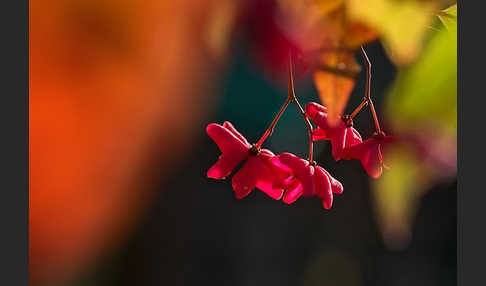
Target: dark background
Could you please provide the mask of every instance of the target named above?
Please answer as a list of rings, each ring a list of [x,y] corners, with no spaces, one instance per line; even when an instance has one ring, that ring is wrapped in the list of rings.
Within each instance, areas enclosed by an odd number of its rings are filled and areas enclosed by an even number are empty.
[[[236,200],[229,180],[219,181],[206,178],[206,171],[217,159],[220,153],[216,145],[205,133],[205,126],[212,122],[231,121],[239,131],[251,141],[257,141],[286,98],[286,83],[268,80],[251,59],[244,41],[235,44],[226,75],[220,86],[221,100],[212,117],[201,123],[200,132],[193,140],[193,149],[186,151],[183,167],[173,170],[170,178],[156,178],[158,184],[153,190],[157,195],[150,209],[120,249],[82,277],[75,285],[362,285],[456,285],[456,183],[438,185],[425,193],[413,225],[413,234],[406,249],[390,250],[384,244],[374,217],[368,177],[358,161],[333,161],[328,143],[317,142],[315,160],[344,184],[344,194],[335,197],[332,209],[325,211],[317,198],[302,198],[290,206],[272,199],[256,189],[247,198]],[[305,127],[294,106],[289,106],[273,135],[263,146],[277,153],[287,151],[304,156],[308,147]],[[396,72],[378,42],[365,47],[373,64],[372,95],[379,111],[382,97]],[[297,78],[296,93],[302,104],[319,100],[310,77]],[[372,132],[371,115],[362,111],[355,121],[355,126],[366,139]],[[348,112],[358,105],[364,92],[364,73],[360,73],[348,105]]]

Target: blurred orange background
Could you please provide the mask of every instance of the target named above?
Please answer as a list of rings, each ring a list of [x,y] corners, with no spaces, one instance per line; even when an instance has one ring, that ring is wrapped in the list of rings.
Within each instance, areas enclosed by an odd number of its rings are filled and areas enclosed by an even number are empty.
[[[30,214],[30,272],[33,285],[46,281],[61,281],[101,254],[101,250],[116,247],[115,235],[124,231],[132,222],[150,197],[146,190],[151,177],[145,173],[155,158],[165,160],[157,166],[168,171],[182,159],[195,123],[206,112],[211,100],[206,91],[210,84],[212,75],[203,72],[203,67],[216,62],[205,42],[209,7],[223,1],[210,1],[60,0],[39,1],[33,0],[30,4],[29,138]]]

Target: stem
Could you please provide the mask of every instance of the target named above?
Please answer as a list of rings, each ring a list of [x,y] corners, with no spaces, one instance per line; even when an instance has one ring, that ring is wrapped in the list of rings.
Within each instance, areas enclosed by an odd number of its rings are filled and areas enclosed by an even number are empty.
[[[259,140],[257,144],[256,143],[256,148],[260,148],[261,146],[268,136],[272,134],[274,130],[274,128],[276,124],[280,118],[284,111],[292,100],[290,97],[287,97],[286,101],[285,102],[280,110],[268,128]]]
[[[349,117],[349,119],[353,119],[359,112],[368,102],[366,98],[364,98],[360,105],[355,109]]]
[[[309,137],[309,153],[308,160],[311,162],[313,162],[313,149],[312,130],[312,126],[309,120],[305,115],[305,112],[300,104],[296,98],[294,98],[293,102],[295,103],[304,119],[306,123],[308,129]]]
[[[366,63],[367,76],[366,83],[366,92],[365,97],[370,107],[370,110],[372,114],[374,120],[375,128],[377,133],[381,133],[381,131],[379,123],[375,109],[372,101],[370,96],[371,82],[371,63],[362,45],[361,48],[361,53]]]
[[[381,131],[377,116],[373,103],[372,104],[371,100],[369,101],[370,107],[371,113],[372,113],[375,125],[376,131],[379,135],[381,132]]]
[[[313,163],[313,149],[312,130],[312,126],[309,120],[306,116],[304,110],[297,99],[295,95],[293,77],[292,58],[291,55],[289,59],[288,84],[288,99],[289,99],[295,103],[307,126],[309,135],[309,153],[308,160]]]

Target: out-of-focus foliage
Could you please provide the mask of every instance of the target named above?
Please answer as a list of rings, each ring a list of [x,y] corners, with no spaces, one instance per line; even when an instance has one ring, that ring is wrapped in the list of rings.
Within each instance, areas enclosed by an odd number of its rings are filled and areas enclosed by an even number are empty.
[[[334,124],[339,121],[339,117],[343,112],[354,85],[354,79],[359,71],[356,67],[354,55],[358,47],[378,38],[382,41],[392,61],[396,64],[401,66],[411,64],[420,54],[424,38],[434,18],[434,13],[445,2],[441,0],[425,1],[363,0],[330,0],[300,1],[278,0],[282,11],[282,25],[292,40],[296,42],[303,54],[304,59],[309,60],[313,75],[322,103],[328,107],[330,123]]]
[[[205,88],[216,73],[205,72],[212,59],[207,54],[217,54],[224,42],[224,23],[231,22],[231,0],[192,1],[78,0],[31,0],[29,8],[29,242],[30,281],[32,285],[56,284],[80,272],[121,243],[127,232],[154,195],[150,190],[153,176],[161,176],[173,170],[181,161],[191,143],[190,136],[194,134],[211,104],[212,93],[206,95]],[[207,39],[214,44],[209,47]]]
[[[403,146],[395,147],[390,150],[386,154],[388,164],[392,165],[391,169],[386,170],[380,179],[373,182],[373,191],[374,207],[376,220],[382,232],[384,241],[388,247],[395,248],[401,248],[405,246],[411,236],[410,229],[411,219],[415,214],[421,193],[426,186],[425,177],[420,173],[423,168],[421,160],[415,155],[411,149]]]
[[[413,61],[420,53],[423,39],[430,24],[434,16],[434,10],[437,8],[440,1],[421,1],[417,0],[407,1],[383,0],[347,0],[347,7],[350,17],[363,22],[375,29],[380,33],[380,37],[392,60],[397,64],[407,64]]]
[[[287,31],[292,39],[297,42],[303,54],[304,60],[308,62],[321,100],[328,109],[330,124],[335,124],[339,122],[339,116],[343,113],[354,85],[355,78],[361,70],[354,57],[354,51],[364,44],[376,39],[379,35],[375,31],[349,17],[345,8],[346,1],[342,0],[322,1],[296,1],[280,0],[283,15],[288,21]]]
[[[203,30],[205,33],[203,40],[214,59],[219,60],[227,56],[230,37],[230,35],[234,26],[239,6],[239,1],[227,0],[219,0],[217,5],[208,11],[207,26]]]
[[[457,42],[457,24],[451,25],[451,19],[448,19],[448,28],[440,27],[438,32],[434,32],[433,36],[425,47],[423,56],[413,66],[400,70],[396,78],[396,81],[389,94],[388,101],[388,108],[390,120],[393,120],[395,124],[405,125],[404,127],[423,124],[432,121],[434,124],[440,122],[441,129],[445,128],[450,129],[451,132],[455,132],[457,117]]]
[[[313,73],[313,78],[321,100],[328,109],[329,119],[340,120],[339,117],[345,108],[352,90],[354,87],[354,78],[351,76],[337,74],[325,69],[316,69]],[[361,69],[355,62],[354,55],[347,53],[324,53],[321,57],[322,63],[328,66],[335,67],[340,67],[342,66],[356,73]]]
[[[424,47],[423,54],[414,65],[400,70],[392,87],[387,97],[386,112],[386,122],[392,126],[394,134],[402,138],[405,145],[389,151],[390,160],[386,162],[392,167],[389,171],[385,172],[382,179],[374,182],[377,211],[377,218],[381,221],[386,241],[395,246],[403,241],[408,234],[410,226],[420,195],[428,187],[439,179],[451,177],[456,174],[457,108],[457,19],[453,16],[449,16],[445,22],[447,26],[440,25],[437,29],[432,29],[430,38]],[[452,7],[443,11],[451,15],[455,15],[449,11],[457,9]]]

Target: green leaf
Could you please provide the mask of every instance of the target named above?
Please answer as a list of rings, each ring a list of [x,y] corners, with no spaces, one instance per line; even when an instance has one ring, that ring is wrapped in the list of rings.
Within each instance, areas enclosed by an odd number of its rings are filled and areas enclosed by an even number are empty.
[[[442,29],[436,32],[428,42],[421,57],[414,65],[400,70],[387,98],[387,113],[388,117],[401,127],[413,126],[424,122],[436,124],[440,127],[447,128],[455,132],[457,124],[457,25],[449,25],[449,29]]]
[[[448,29],[449,29],[453,26],[457,28],[457,4],[454,4],[448,8],[441,11],[438,15],[439,18],[446,27]]]
[[[380,33],[380,38],[391,60],[396,64],[400,66],[408,65],[414,62],[421,53],[423,40],[424,40],[429,27],[434,19],[434,13],[437,9],[440,1],[436,0],[425,1],[417,0],[398,1],[396,0],[346,0],[346,8],[351,18],[362,22]]]
[[[432,34],[426,43],[421,57],[411,66],[400,69],[386,99],[386,120],[392,125],[393,135],[400,137],[402,134],[418,136],[423,144],[418,146],[412,141],[405,141],[406,146],[401,146],[384,155],[391,168],[383,173],[383,177],[375,181],[373,187],[374,201],[378,220],[386,243],[391,247],[401,247],[405,246],[411,230],[411,225],[416,210],[424,191],[435,181],[443,179],[446,174],[444,167],[445,162],[453,161],[456,154],[454,147],[457,141],[457,31],[456,18],[448,18],[447,27],[442,27],[438,30],[431,30]],[[425,148],[428,152],[426,156],[422,153],[421,148]]]

